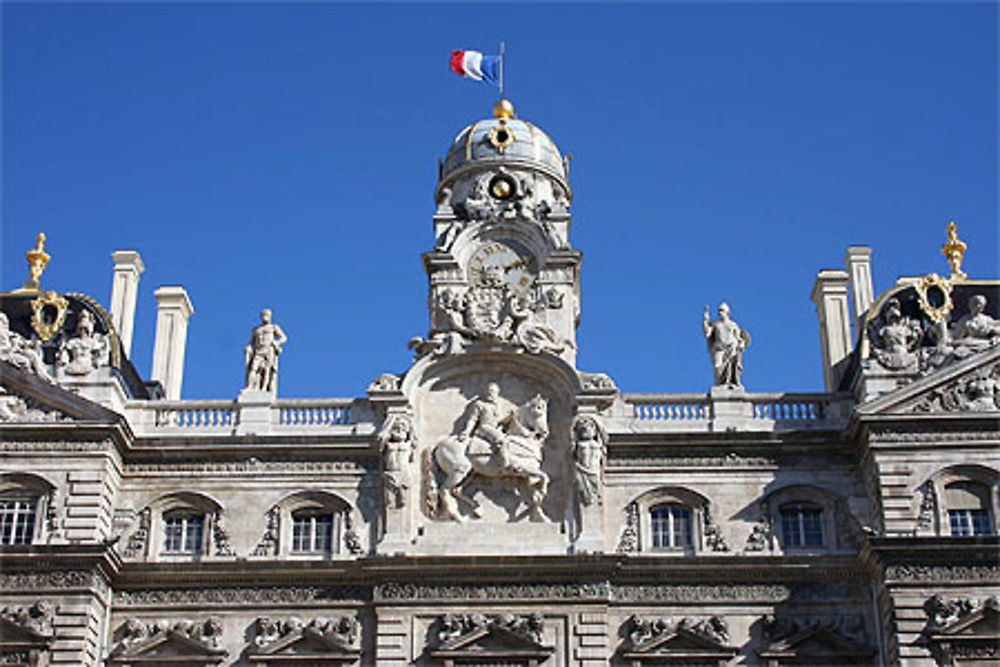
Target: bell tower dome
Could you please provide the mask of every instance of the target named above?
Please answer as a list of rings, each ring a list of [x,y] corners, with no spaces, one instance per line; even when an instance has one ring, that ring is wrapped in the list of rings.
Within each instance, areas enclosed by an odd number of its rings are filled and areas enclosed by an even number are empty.
[[[567,178],[567,162],[547,134],[532,124],[515,116],[513,104],[503,98],[494,106],[493,117],[474,122],[458,133],[439,168],[439,181],[434,195],[438,206],[434,215],[435,247],[423,256],[429,283],[430,334],[414,342],[418,355],[445,355],[482,347],[505,348],[535,354],[552,353],[574,366],[576,355],[575,331],[579,318],[579,269],[581,254],[569,246],[571,190]]]

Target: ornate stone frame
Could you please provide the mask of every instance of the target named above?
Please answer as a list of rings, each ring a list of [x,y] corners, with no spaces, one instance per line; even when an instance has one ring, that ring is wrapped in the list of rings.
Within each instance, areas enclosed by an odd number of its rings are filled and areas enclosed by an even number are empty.
[[[166,562],[177,561],[200,561],[213,556],[217,518],[223,510],[223,506],[215,499],[203,493],[194,491],[179,491],[162,496],[147,505],[151,512],[148,538],[144,554],[146,560]],[[163,551],[164,515],[177,511],[188,511],[194,514],[200,514],[204,517],[202,542],[200,551],[196,553],[172,553]]]
[[[633,500],[638,512],[638,552],[661,555],[692,555],[706,551],[705,538],[705,521],[706,511],[710,506],[710,501],[706,496],[686,488],[677,486],[662,486],[647,491]],[[692,543],[691,547],[674,549],[652,549],[652,527],[650,515],[651,510],[662,505],[680,505],[691,512],[691,531]]]
[[[828,490],[815,486],[803,484],[792,484],[778,489],[766,495],[760,502],[769,515],[772,534],[771,541],[778,546],[777,551],[786,554],[822,554],[847,549],[846,535],[842,534],[845,528],[844,524],[852,519],[846,515],[850,512],[844,505],[840,498]],[[796,504],[814,505],[822,509],[823,544],[819,546],[787,547],[784,543],[781,520],[781,509]]]
[[[983,485],[988,489],[990,501],[989,510],[993,534],[997,534],[998,530],[997,522],[1000,517],[1000,472],[986,466],[975,464],[961,464],[940,469],[912,490],[917,502],[916,511],[917,531],[922,532],[919,524],[924,513],[920,509],[922,494],[917,491],[930,487],[934,500],[934,506],[931,516],[931,526],[927,529],[930,534],[940,536],[950,536],[950,531],[945,491],[947,486],[955,482],[970,482]]]
[[[351,522],[348,515],[353,511],[352,504],[338,494],[320,490],[303,490],[286,496],[276,504],[279,515],[278,542],[278,557],[287,560],[327,560],[338,559],[352,556],[344,543],[345,535]],[[308,553],[298,553],[292,551],[293,512],[312,509],[328,512],[334,517],[332,550],[330,554]]]

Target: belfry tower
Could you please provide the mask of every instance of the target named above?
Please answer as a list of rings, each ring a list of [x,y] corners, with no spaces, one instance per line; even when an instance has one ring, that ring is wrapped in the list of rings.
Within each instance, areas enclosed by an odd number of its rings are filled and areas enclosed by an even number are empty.
[[[576,354],[575,329],[579,319],[579,267],[582,255],[568,246],[571,192],[567,179],[567,163],[549,137],[531,123],[515,118],[512,104],[503,99],[494,106],[494,117],[468,125],[455,139],[440,170],[436,196],[438,207],[434,216],[435,248],[423,256],[430,283],[429,299],[431,330],[428,341],[419,346],[420,353],[450,354],[468,347],[521,348],[531,353],[550,352],[573,366]]]
[[[386,412],[381,437],[388,497],[380,551],[390,553],[502,553],[520,542],[549,553],[603,549],[598,502],[604,429],[598,422],[598,408],[609,405],[617,391],[609,377],[576,371],[576,330],[579,320],[579,271],[582,255],[569,244],[571,190],[567,178],[567,162],[549,137],[529,122],[516,118],[512,104],[502,99],[493,109],[493,117],[470,124],[454,139],[441,166],[435,194],[434,247],[422,257],[429,281],[429,333],[409,342],[416,355],[413,366],[400,378],[385,375],[368,390],[374,407]],[[584,421],[589,445],[578,447],[576,429]],[[587,477],[587,447],[593,450]]]

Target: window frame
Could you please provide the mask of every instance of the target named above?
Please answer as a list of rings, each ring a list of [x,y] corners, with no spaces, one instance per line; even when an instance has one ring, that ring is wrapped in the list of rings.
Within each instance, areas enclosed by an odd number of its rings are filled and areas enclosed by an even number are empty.
[[[184,556],[201,555],[205,553],[206,531],[207,522],[205,513],[183,508],[174,508],[161,514],[161,542],[160,553],[166,556]],[[178,535],[180,548],[174,549],[170,548],[170,537],[171,523],[180,520]],[[191,537],[193,522],[197,519],[197,545],[193,548],[189,548],[189,541]]]
[[[338,520],[335,512],[323,507],[301,507],[289,512],[291,527],[291,540],[289,546],[289,553],[294,556],[318,556],[331,557],[338,552],[339,533],[343,522]],[[302,536],[298,529],[302,520],[308,521],[305,536],[309,548],[299,548]],[[325,547],[317,548],[318,539],[320,535],[318,529],[321,524],[325,524]],[[328,521],[319,521],[326,518]]]
[[[33,506],[28,542],[5,544],[0,542],[0,548],[5,549],[17,548],[49,543],[56,539],[59,531],[58,519],[53,510],[55,505],[57,489],[56,485],[41,476],[25,473],[0,473],[0,499],[31,502]]]
[[[693,549],[693,540],[694,536],[693,526],[694,514],[689,507],[675,502],[665,502],[650,507],[648,511],[650,522],[650,549],[655,552],[666,551],[681,551]],[[657,518],[657,513],[662,513],[667,534],[663,536],[662,527],[658,531],[658,525],[662,522]],[[684,527],[683,532],[676,529],[681,522]],[[680,534],[685,540],[680,544],[677,538]],[[658,538],[666,537],[666,544],[657,544],[663,540]]]
[[[830,537],[824,529],[825,519],[825,508],[812,502],[793,501],[782,504],[778,509],[778,513],[780,536],[780,542],[785,550],[804,550],[825,548]],[[785,518],[792,515],[796,517],[795,543],[787,538],[791,536],[786,530],[788,526]],[[807,515],[815,519],[815,531],[810,532],[805,524],[804,519]],[[818,531],[818,541],[813,542],[808,539],[810,534],[815,535]]]
[[[0,496],[0,546],[5,547],[29,546],[36,543],[35,539],[38,526],[38,512],[39,500],[36,495],[5,493]],[[6,528],[10,526],[9,534],[12,538],[19,535],[24,538],[24,541],[6,540],[8,532]],[[13,512],[8,512],[7,503],[14,503]],[[21,509],[21,504],[27,505],[25,509]],[[8,523],[7,519],[8,515],[12,517]],[[30,517],[24,521],[25,516]]]

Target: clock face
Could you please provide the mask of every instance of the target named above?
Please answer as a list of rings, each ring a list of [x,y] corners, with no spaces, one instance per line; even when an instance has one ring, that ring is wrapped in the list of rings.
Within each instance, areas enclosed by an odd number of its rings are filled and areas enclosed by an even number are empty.
[[[498,242],[490,242],[478,248],[472,256],[468,265],[468,275],[473,285],[490,285],[497,286],[505,284],[517,293],[524,293],[533,286],[535,278],[532,255],[526,252],[519,252],[506,244]]]

